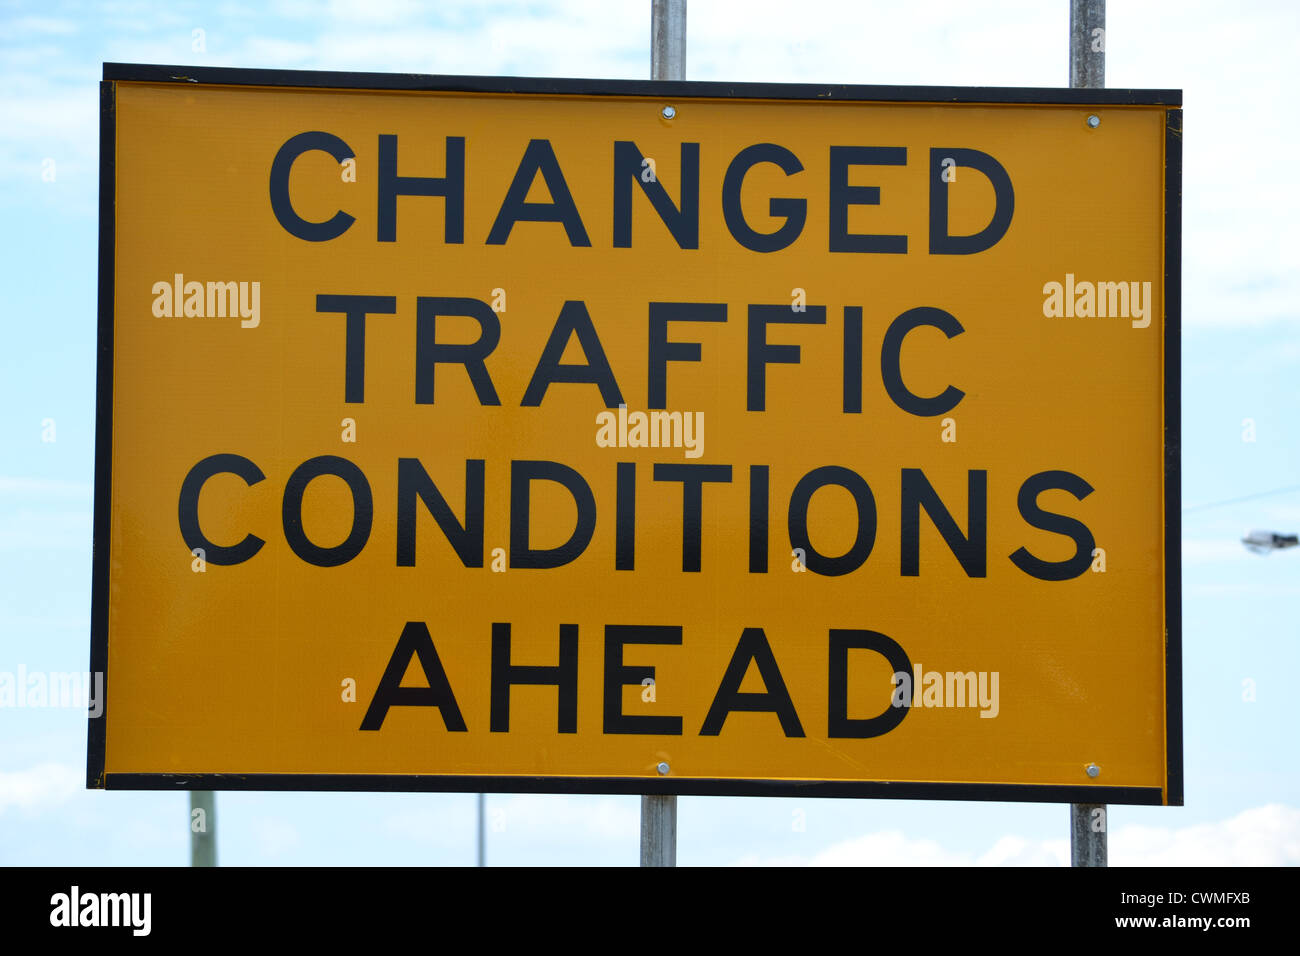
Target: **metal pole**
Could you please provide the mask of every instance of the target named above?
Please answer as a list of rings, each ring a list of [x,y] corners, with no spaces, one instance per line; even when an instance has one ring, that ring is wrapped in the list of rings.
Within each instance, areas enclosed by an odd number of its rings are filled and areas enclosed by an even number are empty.
[[[686,25],[687,5],[686,0],[652,0],[651,80],[684,80],[686,57]]]
[[[651,80],[685,80],[687,0],[651,0]],[[643,795],[641,800],[640,865],[644,867],[676,867],[676,853],[677,795]]]
[[[477,866],[482,867],[486,866],[485,859],[485,794],[479,793],[477,797]]]
[[[1071,88],[1086,88],[1099,89],[1105,87],[1105,0],[1070,0],[1070,21],[1069,78]]]
[[[643,795],[641,801],[641,825],[640,866],[645,867],[676,867],[676,795]]]
[[[215,793],[210,791],[190,791],[191,867],[217,867],[216,835]]]
[[[1069,80],[1071,88],[1102,89],[1105,85],[1105,0],[1070,0]],[[1076,867],[1106,867],[1108,863],[1107,832],[1107,812],[1105,804],[1071,804],[1071,866]]]
[[[1106,831],[1106,822],[1107,810],[1105,804],[1071,804],[1071,867],[1108,867],[1108,853]]]

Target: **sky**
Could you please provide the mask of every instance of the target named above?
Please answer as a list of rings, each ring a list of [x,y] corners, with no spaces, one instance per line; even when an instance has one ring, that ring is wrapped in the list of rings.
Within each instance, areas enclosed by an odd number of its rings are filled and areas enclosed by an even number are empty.
[[[1300,193],[1294,187],[1300,144],[1293,94],[1299,80],[1300,7],[1286,0],[1110,2],[1107,25],[1107,86],[1184,91],[1183,476],[1185,807],[1112,807],[1108,837],[1112,865],[1300,864],[1300,769],[1295,742],[1300,674],[1300,549],[1258,557],[1240,546],[1247,528],[1300,532],[1300,434],[1295,382],[1300,370]],[[104,61],[322,70],[638,79],[649,74],[649,0],[449,2],[386,0],[231,2],[4,2],[0,2],[0,285],[5,297],[0,354],[0,672],[84,671],[89,645],[96,327],[98,83]],[[688,80],[1055,87],[1067,85],[1067,0],[737,2],[693,0],[688,11]],[[679,799],[678,860],[681,865],[1061,865],[1068,862],[1068,814],[1065,805],[912,801],[684,797]],[[0,864],[186,864],[190,853],[187,794],[86,791],[84,710],[0,708]],[[222,793],[217,798],[218,857],[231,865],[473,864],[476,798],[470,794]],[[488,863],[522,865],[631,865],[637,860],[639,797],[488,795]]]

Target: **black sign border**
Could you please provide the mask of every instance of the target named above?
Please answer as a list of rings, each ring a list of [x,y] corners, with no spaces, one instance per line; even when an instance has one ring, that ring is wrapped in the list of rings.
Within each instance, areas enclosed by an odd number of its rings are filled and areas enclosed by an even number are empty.
[[[1181,617],[1181,292],[1182,94],[1179,90],[837,85],[418,75],[104,63],[100,91],[99,249],[95,472],[90,671],[105,675],[101,716],[88,718],[87,788],[118,790],[210,790],[642,794],[870,798],[1183,806],[1184,800]],[[111,496],[116,176],[115,85],[116,81],[336,89],[562,95],[929,103],[1166,106],[1164,242],[1165,266],[1164,385],[1166,788],[941,782],[834,781],[717,778],[359,774],[105,773]]]

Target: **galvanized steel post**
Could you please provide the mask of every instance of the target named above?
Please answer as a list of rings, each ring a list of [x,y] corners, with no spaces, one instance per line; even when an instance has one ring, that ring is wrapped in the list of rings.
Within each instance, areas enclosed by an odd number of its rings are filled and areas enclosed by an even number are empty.
[[[1071,88],[1101,89],[1105,87],[1105,0],[1070,0],[1069,80]],[[1075,867],[1107,867],[1107,812],[1105,804],[1071,804],[1071,865]]]
[[[482,867],[486,866],[485,853],[485,794],[480,792],[477,796],[477,866]]]
[[[676,795],[642,795],[641,803],[640,865],[644,867],[676,867]]]
[[[211,791],[190,791],[191,867],[217,867],[216,836],[215,794]]]
[[[1069,82],[1071,88],[1105,88],[1105,0],[1070,0]]]
[[[687,0],[651,0],[651,80],[685,80]],[[675,867],[676,861],[677,796],[673,795],[643,795],[641,801],[640,840],[640,865],[647,867]],[[667,771],[667,764],[660,763],[658,768],[660,773]]]
[[[652,0],[651,80],[684,80],[686,55],[686,21],[687,5],[686,0]]]
[[[1071,804],[1071,867],[1108,867],[1108,860],[1106,828],[1107,807],[1103,804]]]

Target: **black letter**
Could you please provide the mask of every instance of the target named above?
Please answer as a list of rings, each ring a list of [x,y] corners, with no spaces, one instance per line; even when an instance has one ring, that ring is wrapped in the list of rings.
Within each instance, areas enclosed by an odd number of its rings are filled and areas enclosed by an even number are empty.
[[[667,342],[667,324],[671,321],[726,322],[726,304],[677,303],[651,302],[649,306],[649,323],[647,408],[652,409],[666,409],[666,366],[669,361],[701,361],[701,347],[699,342]]]
[[[512,665],[511,660],[511,624],[493,622],[492,627],[490,701],[490,732],[508,732],[510,720],[510,689],[512,685],[554,685],[558,688],[557,733],[576,733],[578,652],[578,624],[560,624],[559,664],[554,666]]]
[[[911,702],[910,698],[901,706],[893,706],[893,694],[883,713],[873,718],[851,718],[847,717],[848,651],[852,648],[872,650],[884,656],[893,669],[894,674],[904,673],[912,677],[912,664],[903,648],[888,636],[875,631],[851,629],[831,629],[829,633],[828,716],[828,737],[862,739],[880,736],[897,727],[909,713]]]
[[[907,236],[900,235],[850,234],[848,230],[848,206],[853,205],[880,205],[880,189],[876,186],[849,186],[848,181],[848,169],[850,165],[906,165],[906,147],[830,146],[829,235],[829,252],[888,253],[905,254],[907,250]]]
[[[397,514],[397,566],[414,566],[416,562],[417,517],[416,499],[423,502],[465,567],[482,567],[485,487],[485,460],[471,459],[465,461],[465,520],[463,526],[458,523],[450,507],[418,459],[399,457],[398,468]]]
[[[200,528],[198,518],[198,499],[203,486],[208,479],[217,473],[230,473],[239,476],[250,486],[263,480],[265,476],[258,466],[245,457],[233,454],[216,454],[203,459],[192,467],[183,481],[178,499],[178,520],[183,539],[190,550],[203,549],[205,562],[222,566],[239,564],[255,555],[264,544],[263,539],[249,533],[239,544],[231,547],[223,547],[208,540]]]
[[[286,540],[296,555],[306,562],[321,567],[335,567],[356,558],[367,542],[373,519],[373,501],[370,487],[360,468],[349,460],[336,456],[326,455],[309,459],[296,468],[286,483],[282,506],[282,520]],[[346,540],[333,548],[320,547],[307,538],[302,521],[302,503],[307,486],[313,479],[323,475],[332,475],[342,478],[348,484],[353,500],[354,513],[352,527]]]
[[[622,710],[622,690],[625,685],[640,685],[647,677],[653,682],[656,673],[653,666],[627,665],[623,664],[623,649],[626,644],[682,645],[682,628],[672,626],[625,625],[605,625],[604,682],[604,714],[603,733],[608,734],[657,734],[682,735],[682,718],[670,716],[626,715]]]
[[[635,570],[635,530],[636,466],[634,462],[617,462],[616,467],[616,489],[615,570]]]
[[[713,701],[700,731],[700,736],[718,736],[729,713],[735,711],[758,712],[771,712],[776,714],[786,737],[801,737],[805,735],[786,686],[763,630],[759,628],[745,628]],[[756,662],[766,690],[762,693],[743,693],[738,690],[744,680],[751,661]]]
[[[963,332],[963,327],[952,315],[938,308],[919,307],[907,311],[896,318],[887,330],[882,342],[881,359],[882,381],[890,397],[900,409],[918,416],[927,417],[943,414],[955,407],[964,396],[965,392],[950,385],[939,395],[929,398],[923,398],[911,392],[903,382],[901,372],[901,349],[905,336],[915,328],[924,325],[939,329],[950,339]]]
[[[617,408],[624,401],[585,304],[579,300],[570,300],[565,302],[521,402],[521,407],[539,406],[550,384],[554,382],[597,384],[607,408]],[[588,363],[584,365],[569,365],[560,363],[569,341],[575,335]]]
[[[788,306],[766,305],[750,305],[748,310],[747,401],[747,411],[765,411],[766,364],[798,364],[800,359],[800,346],[785,344],[768,344],[766,336],[767,325],[771,323],[807,324],[825,325],[827,309],[823,306],[808,306],[804,312],[795,312]]]
[[[724,217],[729,230],[738,243],[746,248],[759,252],[773,252],[787,247],[798,238],[806,219],[806,199],[772,198],[769,202],[769,214],[774,217],[783,216],[786,221],[774,232],[765,234],[754,231],[745,220],[741,200],[741,190],[745,176],[753,166],[765,162],[777,165],[788,176],[803,170],[802,164],[792,152],[778,145],[768,143],[749,146],[738,153],[729,166],[724,176],[722,199]]]
[[[699,573],[701,562],[702,508],[702,482],[731,482],[731,465],[654,463],[653,480],[658,481],[681,481],[683,485],[683,534],[682,571]]]
[[[699,143],[681,143],[681,208],[675,207],[657,176],[648,182],[642,178],[644,158],[633,141],[616,141],[614,145],[614,183],[613,244],[615,248],[629,248],[632,244],[632,183],[637,182],[681,249],[695,249],[699,248]]]
[[[596,517],[595,499],[590,488],[578,472],[568,466],[549,461],[518,460],[511,462],[510,532],[510,567],[530,569],[555,568],[571,562],[581,555],[590,541],[594,532]],[[553,481],[564,486],[572,496],[577,507],[577,519],[574,531],[563,545],[548,549],[533,549],[530,545],[530,513],[531,481],[543,479]]]
[[[930,149],[930,254],[966,255],[984,251],[1000,240],[1009,229],[1014,209],[1014,192],[1008,172],[991,156],[978,150],[962,148]],[[989,224],[978,233],[968,236],[951,236],[948,232],[948,183],[943,180],[944,158],[954,159],[957,166],[976,169],[983,173],[993,186],[995,197],[995,209]]]
[[[393,135],[379,135],[378,203],[377,237],[380,242],[396,242],[396,203],[398,195],[417,196],[442,196],[445,201],[444,244],[463,244],[464,222],[465,155],[465,138],[446,136],[446,175],[442,177],[406,177],[397,175],[397,137]]]
[[[453,732],[465,732],[467,727],[464,721],[426,625],[422,622],[407,622],[381,679],[360,727],[363,731],[380,729],[389,708],[393,706],[435,706],[440,710],[446,729]],[[418,656],[428,687],[402,687],[401,683],[413,656]]]
[[[792,547],[803,550],[805,557],[802,563],[810,571],[827,576],[840,576],[854,571],[866,561],[873,549],[877,526],[874,497],[866,481],[854,471],[840,466],[823,466],[814,469],[801,478],[791,495],[788,513],[788,531]],[[825,485],[838,485],[849,491],[854,500],[858,516],[858,530],[853,544],[843,556],[833,558],[822,555],[811,545],[807,524],[808,511],[812,495]]]
[[[313,131],[298,134],[292,137],[281,147],[273,161],[270,174],[270,200],[274,215],[285,230],[296,237],[307,241],[320,242],[336,238],[348,229],[355,219],[341,210],[325,222],[315,223],[302,219],[293,209],[289,193],[289,179],[293,163],[300,154],[313,150],[324,150],[340,163],[354,156],[354,152],[341,138],[325,132]]]
[[[484,362],[486,358],[494,349],[500,340],[500,324],[496,313],[484,302],[471,298],[447,297],[417,297],[416,358],[415,403],[420,404],[434,404],[435,368],[438,363],[464,364],[481,406],[501,405]],[[474,343],[465,345],[439,344],[436,340],[436,320],[439,315],[465,316],[477,321],[482,332]]]
[[[520,221],[557,222],[563,224],[571,246],[588,248],[591,244],[549,140],[533,139],[529,143],[486,241],[490,245],[500,245],[506,242],[515,223]],[[525,201],[531,186],[540,171],[552,199],[551,203],[530,203]]]
[[[968,471],[968,502],[967,535],[963,534],[921,469],[904,468],[902,472],[901,517],[901,576],[919,576],[919,541],[920,511],[923,507],[968,577],[986,577],[987,504],[987,472],[983,470]]]
[[[346,314],[345,337],[345,403],[364,403],[365,345],[366,317],[368,313],[381,314],[394,314],[396,310],[396,296],[332,295],[318,294],[316,300],[316,311],[329,313],[340,312]]]
[[[750,526],[749,573],[768,573],[769,511],[769,467],[765,465],[750,465],[750,509],[749,518]]]
[[[848,413],[862,413],[863,344],[862,325],[862,308],[858,306],[844,306],[845,323],[843,341],[844,350],[843,361],[844,374],[843,383],[843,412]]]
[[[1081,501],[1095,490],[1082,478],[1068,471],[1052,470],[1033,475],[1023,483],[1018,496],[1018,508],[1023,518],[1033,527],[1070,537],[1076,543],[1076,553],[1072,558],[1061,562],[1050,562],[1039,559],[1022,547],[1009,557],[1022,571],[1041,580],[1060,581],[1077,577],[1087,571],[1091,564],[1095,541],[1093,534],[1084,524],[1076,519],[1045,511],[1038,506],[1037,498],[1045,490],[1058,489],[1065,490]]]

